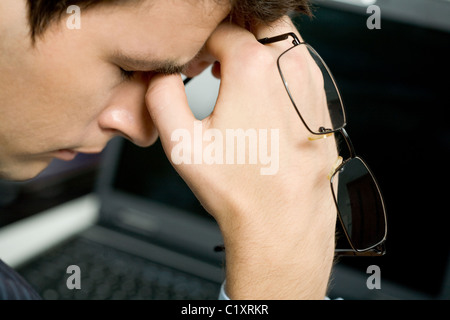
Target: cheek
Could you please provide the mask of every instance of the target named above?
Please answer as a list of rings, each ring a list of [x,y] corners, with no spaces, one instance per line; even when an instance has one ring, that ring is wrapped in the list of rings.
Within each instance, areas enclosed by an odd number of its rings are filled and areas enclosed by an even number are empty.
[[[108,99],[108,95],[115,84],[112,78],[112,68],[106,64],[99,63],[99,59],[95,57],[87,45],[82,47],[82,43],[77,46],[75,41],[67,41],[68,43],[58,43],[57,38],[53,42],[43,43],[40,49],[41,54],[36,59],[32,73],[35,79],[33,90],[36,97],[36,103],[40,105],[41,114],[57,131],[55,135],[62,131],[69,133],[78,130],[85,130],[98,116]]]
[[[87,80],[84,84],[73,84],[69,87],[52,87],[61,90],[59,93],[48,97],[48,100],[42,108],[44,110],[41,114],[41,127],[43,133],[47,135],[52,135],[51,139],[58,142],[71,144],[76,143],[85,135],[90,133],[95,126],[95,122],[105,103],[106,99],[95,92],[92,92]]]
[[[57,128],[66,132],[66,135],[77,135],[82,134],[92,126],[95,125],[96,120],[102,111],[106,106],[111,93],[110,87],[108,84],[108,80],[101,76],[105,72],[91,72],[87,69],[73,72],[70,77],[56,77],[52,82],[48,84],[48,90],[53,90],[54,93],[48,97],[48,105],[50,106],[47,110]]]
[[[50,79],[46,78],[46,82],[40,81],[38,86],[30,86],[25,99],[17,102],[18,107],[13,115],[8,116],[12,121],[9,133],[13,135],[16,146],[17,153],[38,154],[49,151],[79,146],[94,139],[98,140],[99,131],[97,121],[99,115],[105,107],[108,98],[106,93],[102,93],[100,84],[95,80],[77,77],[72,81],[62,78],[54,77]]]

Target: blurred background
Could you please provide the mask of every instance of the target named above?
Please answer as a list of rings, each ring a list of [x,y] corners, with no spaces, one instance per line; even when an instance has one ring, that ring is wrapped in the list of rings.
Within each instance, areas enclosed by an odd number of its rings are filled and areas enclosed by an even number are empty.
[[[330,67],[340,89],[348,118],[347,130],[358,154],[368,163],[377,178],[385,198],[388,220],[387,252],[385,256],[374,258],[351,257],[341,258],[337,261],[330,287],[330,298],[359,299],[450,299],[450,239],[448,229],[450,214],[446,200],[449,190],[447,182],[447,164],[450,154],[450,134],[445,111],[448,107],[448,80],[450,49],[450,1],[446,0],[359,0],[313,1],[313,18],[305,17],[295,20],[305,41],[313,46]],[[4,259],[14,248],[8,237],[1,237],[6,229],[9,235],[15,227],[59,205],[97,192],[98,175],[102,168],[102,155],[81,155],[71,163],[56,161],[36,179],[23,183],[0,182],[0,258]],[[211,78],[202,76],[197,82],[198,91],[191,92],[190,103],[199,119],[211,112],[211,102],[219,84]],[[371,265],[379,266],[381,273],[381,289],[369,289],[366,284],[368,277],[367,268]],[[366,11],[370,4],[380,8],[380,29],[369,29],[366,22],[373,14]],[[10,263],[26,271],[32,269],[36,259],[32,253],[29,258],[19,259]],[[76,231],[94,223],[96,217],[88,216],[85,224],[81,223]],[[188,189],[180,188],[178,193],[186,193],[186,197],[191,197]]]
[[[349,266],[363,275],[359,287],[348,284],[349,279],[336,275],[334,293],[353,298],[396,296],[395,291],[383,290],[388,281],[404,287],[409,292],[397,294],[406,297],[410,296],[438,297],[443,294],[450,299],[450,283],[448,278],[450,239],[447,230],[450,220],[446,199],[449,189],[445,181],[447,160],[450,154],[450,132],[445,110],[449,107],[448,88],[449,82],[444,75],[449,72],[450,42],[450,2],[437,0],[417,1],[317,1],[313,19],[306,18],[298,21],[300,31],[305,40],[315,48],[327,63],[336,78],[348,116],[347,130],[357,152],[372,168],[385,198],[388,220],[387,254],[380,258],[342,258],[338,265]],[[382,289],[369,291],[365,286],[368,265],[378,265],[381,271]],[[372,14],[365,11],[370,3],[380,7],[381,29],[368,29],[366,22]]]

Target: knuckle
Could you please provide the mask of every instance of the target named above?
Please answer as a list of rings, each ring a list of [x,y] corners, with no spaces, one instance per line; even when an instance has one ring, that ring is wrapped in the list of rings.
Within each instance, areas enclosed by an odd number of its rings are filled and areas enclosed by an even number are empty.
[[[264,72],[268,70],[272,70],[276,65],[276,59],[269,50],[262,45],[256,42],[254,43],[248,43],[240,47],[236,56],[235,55],[235,60],[239,62],[235,65],[241,72],[245,72],[246,76],[255,76],[259,77]]]

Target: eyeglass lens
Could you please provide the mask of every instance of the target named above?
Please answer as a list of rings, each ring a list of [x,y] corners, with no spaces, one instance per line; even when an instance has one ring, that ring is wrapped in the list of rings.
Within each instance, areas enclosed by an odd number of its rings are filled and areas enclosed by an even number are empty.
[[[282,54],[278,61],[279,69],[289,95],[301,118],[308,129],[313,133],[323,133],[330,130],[335,131],[341,128],[345,125],[345,116],[341,100],[332,77],[328,69],[323,61],[313,48],[306,44],[302,44],[293,47]],[[323,78],[323,87],[315,91],[305,92],[302,88],[308,87],[302,82],[309,78],[300,76],[306,72],[309,72],[313,78],[319,79]],[[310,63],[312,58],[316,63]]]
[[[339,212],[342,225],[355,249],[360,250],[368,249],[378,244],[384,239],[386,230],[386,223],[384,213],[384,207],[377,184],[368,168],[360,158],[356,157],[346,161],[342,167],[336,171],[331,181],[333,188],[332,188]]]

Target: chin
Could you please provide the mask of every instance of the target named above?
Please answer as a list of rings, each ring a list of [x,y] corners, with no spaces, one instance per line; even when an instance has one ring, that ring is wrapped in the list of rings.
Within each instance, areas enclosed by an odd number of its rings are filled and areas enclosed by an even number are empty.
[[[10,181],[25,182],[32,179],[36,177],[43,171],[47,168],[51,161],[38,161],[38,162],[19,164],[15,164],[13,167],[7,168],[0,167],[0,179]]]

